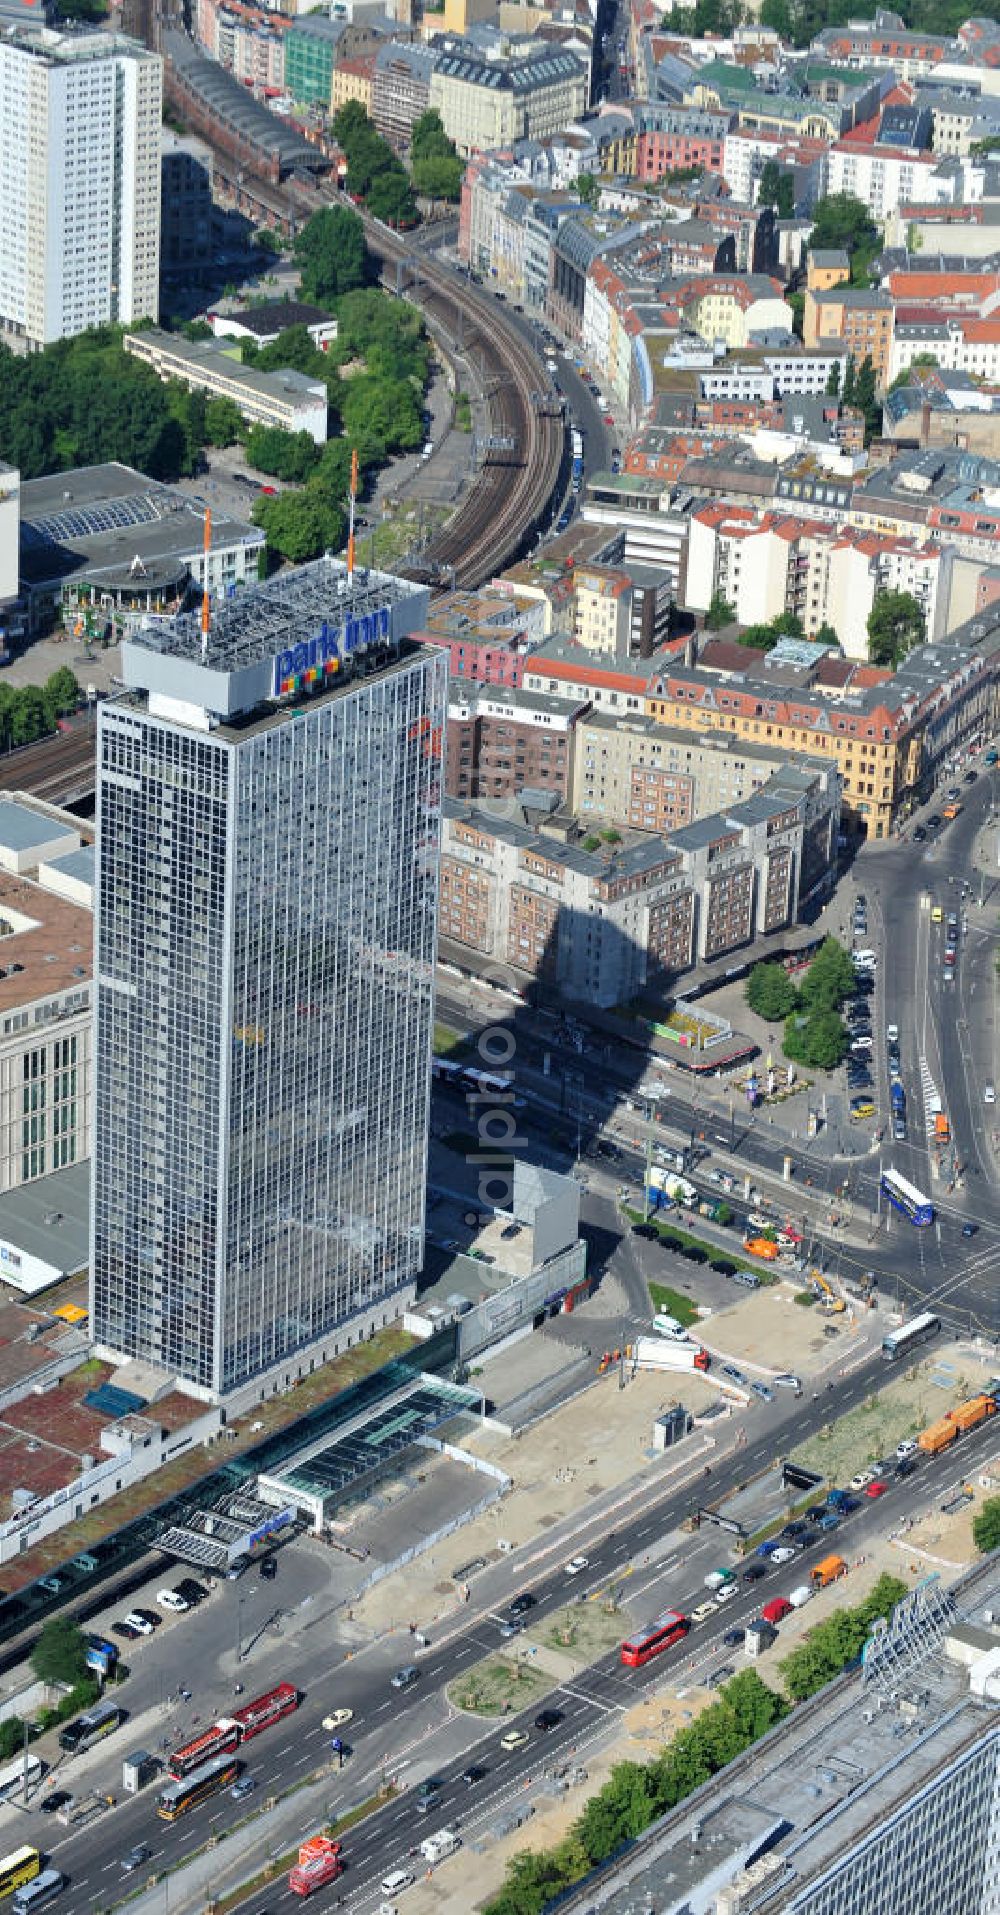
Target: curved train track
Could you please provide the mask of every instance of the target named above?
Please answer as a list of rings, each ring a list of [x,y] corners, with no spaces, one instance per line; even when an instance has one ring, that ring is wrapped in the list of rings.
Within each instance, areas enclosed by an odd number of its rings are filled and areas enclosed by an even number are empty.
[[[546,377],[531,347],[488,299],[435,260],[419,256],[419,304],[453,337],[461,336],[464,350],[474,352],[482,364],[487,387],[491,439],[512,441],[511,451],[488,452],[475,487],[422,554],[422,566],[452,572],[456,585],[474,588],[519,556],[549,506],[565,451],[565,430],[562,418],[540,412],[534,398],[546,389]],[[395,268],[409,257],[405,239],[368,218],[365,222],[369,250],[381,261],[385,282],[395,288]]]

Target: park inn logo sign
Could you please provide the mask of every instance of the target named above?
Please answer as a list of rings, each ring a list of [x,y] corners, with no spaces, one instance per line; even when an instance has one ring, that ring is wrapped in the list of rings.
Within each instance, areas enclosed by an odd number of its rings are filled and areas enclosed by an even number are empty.
[[[338,628],[324,621],[315,636],[277,654],[273,658],[272,692],[275,698],[299,692],[311,685],[319,685],[336,675],[351,656],[388,641],[391,627],[391,615],[389,606],[382,606],[358,617],[350,617]]]

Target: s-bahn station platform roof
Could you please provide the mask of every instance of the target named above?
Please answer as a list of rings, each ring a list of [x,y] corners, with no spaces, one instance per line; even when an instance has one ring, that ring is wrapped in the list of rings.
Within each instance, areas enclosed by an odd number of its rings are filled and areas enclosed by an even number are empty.
[[[379,1409],[355,1420],[331,1441],[314,1443],[277,1474],[258,1478],[257,1496],[276,1507],[294,1507],[309,1519],[317,1533],[334,1518],[341,1518],[370,1492],[375,1483],[400,1464],[404,1453],[458,1417],[481,1416],[484,1401],[480,1391],[426,1374],[417,1375],[391,1394]]]

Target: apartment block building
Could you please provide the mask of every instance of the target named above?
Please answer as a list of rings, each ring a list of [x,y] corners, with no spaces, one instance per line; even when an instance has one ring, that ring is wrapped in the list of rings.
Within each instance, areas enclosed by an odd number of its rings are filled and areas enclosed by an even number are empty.
[[[510,40],[496,59],[487,58],[461,43],[439,54],[431,80],[429,104],[440,112],[445,131],[463,157],[512,145],[520,139],[539,139],[572,123],[586,108],[589,83],[587,66],[578,54],[537,41]]]
[[[746,801],[786,769],[788,755],[774,748],[748,744],[720,733],[695,737],[680,728],[670,728],[647,716],[616,717],[605,711],[589,710],[579,717],[574,728],[570,809],[585,824],[598,822],[669,834],[679,828]],[[835,769],[822,759],[803,756],[795,761],[800,770],[810,773],[840,815],[839,777]]]
[[[890,294],[884,291],[836,286],[822,292],[806,287],[802,340],[807,348],[820,348],[835,342],[852,357],[857,368],[870,357],[879,386],[884,386],[890,377],[894,308]]]
[[[574,639],[587,652],[617,656],[627,654],[631,648],[632,585],[627,573],[616,568],[586,565],[575,571]]]
[[[446,740],[445,791],[455,799],[502,799],[528,791],[554,794],[561,804],[568,798],[576,724],[589,707],[581,701],[497,686],[484,687],[453,680],[450,686]]]
[[[434,49],[418,45],[409,46],[389,40],[377,49],[372,84],[371,114],[377,131],[399,150],[409,144],[416,121],[429,109],[430,82],[436,59]]]
[[[885,220],[905,203],[929,197],[930,184],[939,162],[939,156],[883,145],[866,145],[844,140],[831,146],[824,160],[825,190],[828,194],[846,192],[861,199],[877,221]]]
[[[655,975],[677,975],[795,920],[804,879],[835,849],[837,808],[796,768],[780,773],[768,788],[728,811],[664,834],[629,835],[622,844],[589,852],[567,831],[534,829],[523,813],[497,817],[489,808],[446,800],[441,862],[440,931],[454,952],[503,964],[561,995],[609,1008],[629,1000]]]
[[[330,111],[335,114],[348,102],[354,101],[361,105],[370,118],[372,114],[374,70],[374,54],[350,56],[335,58],[331,81]]]
[[[105,32],[62,33],[44,27],[11,31],[0,38],[0,329],[35,348],[99,325],[157,317],[159,301],[162,60],[137,42]]]
[[[94,847],[81,837],[77,818],[21,794],[0,799],[0,921],[4,926],[5,958],[0,985],[0,1193],[37,1181],[90,1157],[92,1110],[92,992]],[[0,1276],[17,1281],[0,1260]]]
[[[947,628],[953,555],[948,544],[886,536],[807,518],[707,503],[692,512],[689,537],[688,605],[705,613],[715,592],[732,604],[739,624],[763,623],[787,611],[800,617],[806,635],[815,635],[823,625],[832,626],[847,657],[868,660],[867,621],[879,592],[896,589],[913,595],[924,613],[926,638],[937,641]]]
[[[334,65],[344,37],[345,23],[321,14],[298,16],[285,36],[285,84],[293,99],[303,104],[316,104],[328,109],[330,105]]]
[[[844,819],[856,832],[883,839],[929,792],[945,757],[970,741],[982,738],[992,723],[998,666],[994,655],[954,642],[940,646],[924,646],[912,652],[894,674],[830,655],[799,663],[796,648],[778,647],[737,671],[732,666],[717,674],[705,667],[711,649],[693,666],[671,659],[650,674],[643,711],[666,725],[699,734],[719,732],[786,751],[792,764],[803,754],[834,763],[842,779]],[[558,676],[550,672],[547,683],[557,690]]]

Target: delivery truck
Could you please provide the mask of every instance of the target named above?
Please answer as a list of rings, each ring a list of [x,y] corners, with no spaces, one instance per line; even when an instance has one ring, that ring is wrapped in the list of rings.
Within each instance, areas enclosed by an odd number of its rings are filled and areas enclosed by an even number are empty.
[[[955,1425],[957,1430],[962,1433],[975,1428],[996,1412],[996,1404],[991,1395],[981,1394],[967,1401],[950,1413],[950,1419]]]
[[[946,1449],[958,1436],[958,1428],[950,1416],[945,1416],[920,1433],[917,1439],[918,1448],[926,1455],[936,1455]]]
[[[660,1165],[653,1165],[649,1174],[649,1196],[652,1203],[661,1203],[667,1202],[693,1209],[697,1206],[698,1194],[695,1186],[677,1173]]]
[[[693,1341],[682,1342],[657,1336],[653,1337],[639,1337],[631,1348],[631,1359],[634,1369],[641,1369],[666,1371],[707,1372],[710,1366],[709,1353]]]
[[[812,1568],[810,1575],[810,1581],[814,1589],[824,1588],[848,1573],[848,1566],[845,1560],[838,1555],[831,1555]]]

